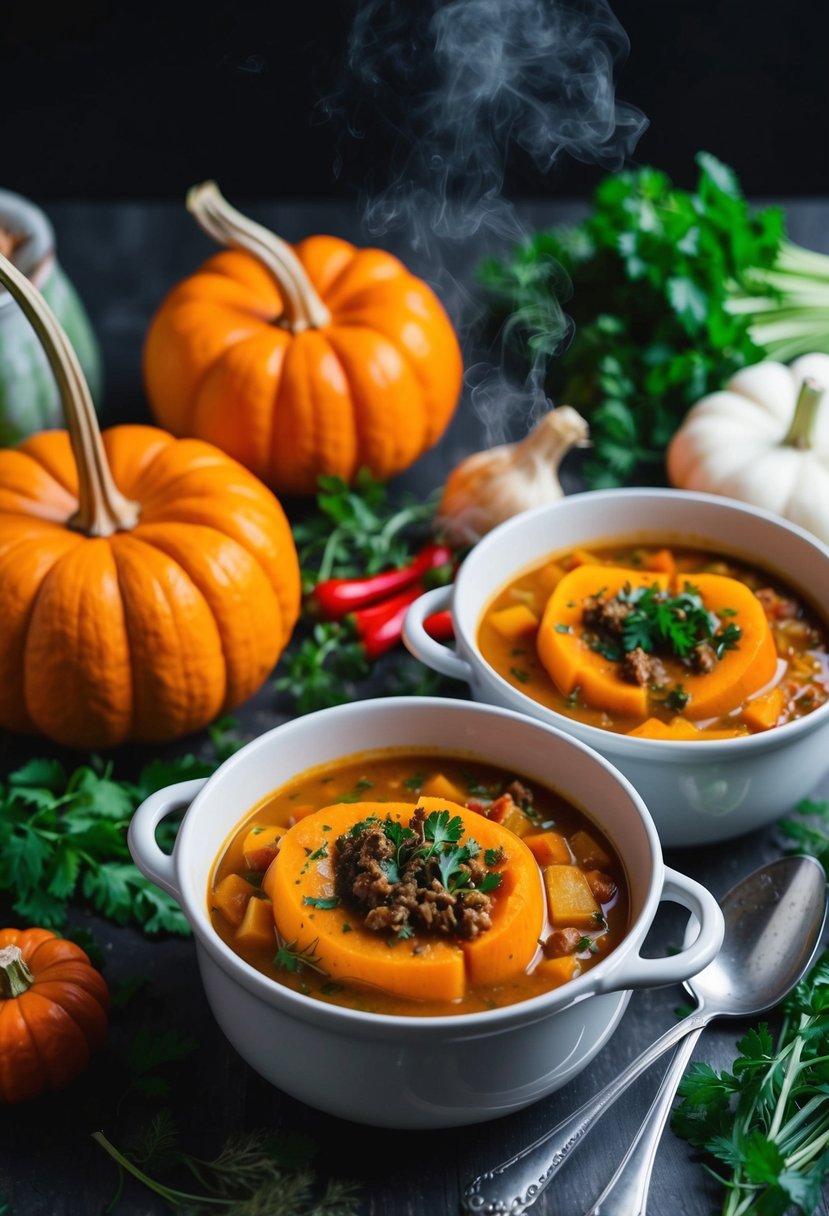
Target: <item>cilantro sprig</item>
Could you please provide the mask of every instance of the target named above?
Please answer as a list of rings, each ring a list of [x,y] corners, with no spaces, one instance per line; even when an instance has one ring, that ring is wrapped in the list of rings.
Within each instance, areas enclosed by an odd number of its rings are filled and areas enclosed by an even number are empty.
[[[742,633],[741,627],[732,621],[723,626],[717,616],[707,610],[697,589],[687,581],[683,590],[676,595],[656,586],[633,586],[627,582],[614,598],[631,609],[623,620],[620,643],[599,635],[591,636],[590,647],[613,661],[619,661],[628,653],[638,648],[647,653],[669,653],[681,659],[687,658],[698,644],[708,643],[720,660],[726,651],[738,648]]]

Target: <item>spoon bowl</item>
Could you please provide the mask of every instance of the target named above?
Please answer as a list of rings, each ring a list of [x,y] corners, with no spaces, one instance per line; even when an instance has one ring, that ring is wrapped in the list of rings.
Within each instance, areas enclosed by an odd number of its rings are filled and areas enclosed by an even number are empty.
[[[551,1131],[513,1157],[476,1178],[464,1191],[465,1211],[490,1216],[521,1216],[536,1200],[593,1126],[632,1082],[657,1059],[686,1036],[691,1037],[677,1054],[677,1084],[695,1041],[707,1023],[716,1017],[753,1017],[774,1007],[788,994],[807,971],[819,947],[827,912],[825,871],[813,857],[794,856],[778,859],[750,873],[720,900],[725,922],[723,946],[713,961],[684,985],[698,1002],[698,1009],[666,1032],[596,1096]],[[645,1137],[642,1133],[592,1212],[610,1216],[611,1211],[633,1216],[643,1211],[654,1151],[671,1103],[663,1101],[658,1113],[653,1106],[656,1140],[648,1139],[651,1156],[639,1155],[631,1165],[635,1149]],[[696,932],[692,921],[686,933]]]

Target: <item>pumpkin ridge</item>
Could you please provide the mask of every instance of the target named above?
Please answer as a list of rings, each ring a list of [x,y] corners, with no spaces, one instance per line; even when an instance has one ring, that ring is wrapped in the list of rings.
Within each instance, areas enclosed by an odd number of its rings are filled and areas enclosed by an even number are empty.
[[[385,479],[408,467],[416,457],[415,453],[424,453],[428,427],[424,397],[419,380],[403,348],[388,338],[386,334],[367,325],[347,327],[353,332],[359,331],[370,336],[374,343],[381,339],[400,361],[406,372],[414,381],[420,392],[419,401],[408,401],[404,429],[389,425],[384,428],[385,433],[390,433],[393,440],[393,447],[384,447],[380,453],[381,463],[380,472],[374,474]],[[349,365],[347,361],[343,366],[353,405],[358,437],[358,451],[363,450],[374,442],[368,419],[377,412],[372,398],[366,399],[349,374]],[[330,326],[325,338],[340,359],[335,326]],[[416,420],[419,424],[416,443],[412,437]],[[376,467],[377,462],[366,459],[359,462]],[[406,447],[401,446],[403,434],[406,440]]]
[[[25,1100],[43,1091],[46,1085],[47,1074],[43,1064],[42,1056],[37,1043],[37,1039],[25,1018],[22,1011],[23,999],[19,997],[12,1000],[0,1001],[0,1037],[5,1044],[12,1040],[15,1044],[15,1052],[3,1052],[0,1058],[0,1095],[11,1101]],[[20,1039],[24,1034],[29,1050],[26,1071],[27,1088],[9,1099],[7,1095],[9,1090],[13,1092],[19,1084],[19,1075],[15,1075],[20,1053]],[[31,1065],[37,1063],[38,1075],[33,1078],[30,1071]],[[4,1076],[3,1059],[8,1063],[8,1075]]]
[[[279,596],[266,571],[255,555],[233,537],[207,524],[192,525],[179,524],[173,526],[186,531],[203,532],[203,537],[193,536],[193,552],[206,559],[204,570],[182,568],[204,598],[215,621],[226,671],[225,693],[222,708],[226,712],[257,691],[278,659],[280,636],[273,626],[278,624],[284,629],[283,611]],[[222,565],[220,554],[223,547],[230,552],[235,549],[242,553],[256,570],[271,599],[271,606],[276,609],[269,630],[273,653],[267,664],[256,664],[268,668],[264,676],[251,686],[250,678],[252,661],[259,657],[251,652],[244,656],[247,669],[242,672],[245,678],[241,678],[238,670],[240,664],[236,656],[237,647],[231,634],[227,632],[220,598],[217,607],[214,602],[207,563],[213,562]],[[145,535],[141,538],[182,566],[181,558],[176,551],[179,547],[171,537],[169,528],[152,538]],[[218,538],[219,545],[208,546],[207,539]],[[249,595],[247,603],[257,602],[257,595]],[[259,637],[260,648],[263,639]]]
[[[139,702],[143,699],[136,691],[139,687],[136,676],[136,651],[143,648],[136,640],[135,631],[139,625],[139,617],[128,608],[130,597],[125,593],[123,561],[130,559],[124,552],[125,546],[146,547],[164,558],[189,585],[204,608],[204,613],[215,622],[223,668],[221,703],[224,701],[227,683],[227,656],[224,641],[209,600],[180,561],[147,538],[137,534],[137,529],[112,545],[113,555],[123,604],[133,691],[131,702],[130,735],[152,742],[152,733],[139,728],[139,716],[147,708]],[[179,716],[192,721],[194,708],[207,699],[205,686],[198,689],[194,683],[192,665],[186,662],[177,666],[176,682],[184,687],[183,709]],[[170,598],[167,589],[155,574],[148,575],[165,604],[177,638],[176,645],[172,648],[178,655],[183,649],[178,640],[182,637],[176,601]],[[165,704],[165,718],[169,718],[171,712]],[[198,674],[203,675],[204,664],[200,664]],[[210,712],[207,721],[216,715]]]
[[[91,1047],[82,1029],[64,1006],[52,1000],[38,992],[37,976],[35,982],[23,998],[19,998],[21,1015],[34,1044],[49,1089],[61,1089],[68,1081],[60,1070],[61,1061],[83,1059],[81,1070],[87,1066],[91,1053]],[[36,1029],[32,1024],[30,1017],[39,1021],[49,1020],[50,1037],[64,1039],[70,1027],[74,1030],[77,1043],[68,1045],[65,1041],[61,1043],[61,1055],[53,1061],[42,1050]]]

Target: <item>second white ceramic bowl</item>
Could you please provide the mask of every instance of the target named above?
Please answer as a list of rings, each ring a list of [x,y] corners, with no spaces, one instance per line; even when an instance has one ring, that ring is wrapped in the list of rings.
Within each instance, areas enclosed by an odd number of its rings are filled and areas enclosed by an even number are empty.
[[[517,710],[564,731],[600,752],[626,775],[641,794],[654,819],[664,846],[698,845],[726,839],[770,823],[811,792],[829,766],[829,704],[792,723],[749,737],[719,741],[666,741],[629,737],[586,724],[544,707],[504,680],[483,658],[476,639],[482,611],[503,586],[551,553],[625,539],[695,545],[743,558],[782,576],[819,611],[829,603],[829,550],[811,534],[768,513],[728,499],[683,491],[631,489],[580,493],[517,516],[485,536],[463,561],[455,585],[425,593],[408,611],[404,629],[405,644],[425,665],[468,684],[476,700]],[[427,615],[451,606],[457,650],[433,641],[422,626]]]
[[[390,698],[356,703],[306,716],[269,731],[227,760],[208,781],[187,781],[150,796],[135,812],[128,835],[131,852],[141,871],[180,902],[194,933],[199,966],[208,1002],[228,1039],[253,1069],[291,1095],[334,1115],[385,1127],[434,1128],[484,1121],[516,1110],[559,1088],[585,1067],[610,1037],[625,1009],[631,989],[673,983],[693,975],[712,959],[722,941],[723,917],[714,898],[697,883],[664,866],[655,826],[636,791],[598,755],[561,733],[521,715],[468,702],[425,698]],[[433,1017],[374,1015],[330,1004],[284,987],[253,968],[222,941],[211,925],[208,901],[211,874],[232,830],[263,797],[299,773],[343,756],[384,748],[467,754],[558,790],[600,825],[622,860],[631,899],[628,934],[602,962],[559,989],[517,1004],[473,1014]],[[693,911],[702,926],[692,944],[674,957],[643,958],[639,952],[662,899],[678,902]],[[161,852],[154,832],[161,819],[188,806],[172,855]]]

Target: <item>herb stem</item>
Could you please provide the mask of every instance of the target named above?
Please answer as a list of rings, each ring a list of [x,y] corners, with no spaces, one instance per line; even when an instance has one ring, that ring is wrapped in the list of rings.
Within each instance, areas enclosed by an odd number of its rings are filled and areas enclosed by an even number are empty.
[[[117,1149],[107,1138],[102,1131],[92,1132],[92,1137],[110,1156],[120,1167],[175,1208],[181,1207],[184,1202],[193,1202],[227,1207],[227,1199],[194,1194],[167,1187],[147,1175]]]

